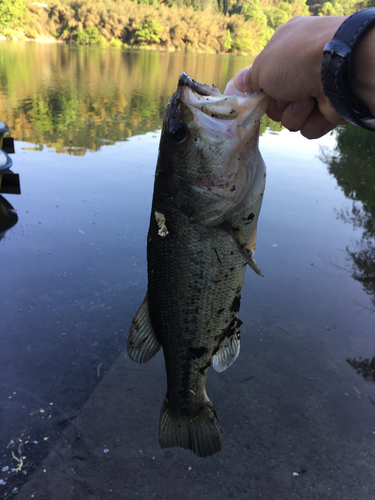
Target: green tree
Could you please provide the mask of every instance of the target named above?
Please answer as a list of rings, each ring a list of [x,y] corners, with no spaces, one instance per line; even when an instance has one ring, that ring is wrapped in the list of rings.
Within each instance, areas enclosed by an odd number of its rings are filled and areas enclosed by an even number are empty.
[[[233,41],[233,49],[241,53],[254,53],[256,50],[256,41],[252,33],[246,29],[240,29],[236,35]]]
[[[361,8],[361,3],[356,0],[333,0],[322,3],[318,11],[318,16],[339,16],[348,15]]]
[[[80,31],[78,31],[74,39],[75,43],[81,45],[95,45],[95,44],[99,45],[101,42],[101,38],[102,38],[97,27],[93,27]]]
[[[233,45],[233,41],[230,32],[230,30],[228,29],[225,37],[222,43],[222,48],[225,52],[229,52],[231,49]]]
[[[253,20],[257,21],[260,26],[266,26],[268,21],[267,16],[265,13],[264,9],[261,8],[260,4],[260,0],[254,0],[252,1],[245,1],[242,6],[241,12],[244,16],[246,20]]]
[[[14,21],[20,19],[26,11],[26,0],[0,0],[0,30],[10,27],[12,27]]]
[[[276,29],[283,24],[284,24],[293,16],[292,9],[292,5],[286,2],[281,2],[280,7],[271,7],[266,10],[266,18],[267,16],[269,26],[275,30]]]
[[[265,10],[260,6],[260,0],[253,0],[252,2],[248,1],[244,2],[241,13],[243,14],[246,20],[252,20],[256,22],[261,29],[259,38],[258,47],[257,46],[258,51],[262,50],[272,36],[274,32],[273,25],[271,28],[269,25],[269,19],[267,15]]]
[[[136,40],[141,43],[146,44],[160,43],[160,36],[163,30],[163,28],[155,19],[151,18],[151,19],[146,20],[139,25],[135,33]]]

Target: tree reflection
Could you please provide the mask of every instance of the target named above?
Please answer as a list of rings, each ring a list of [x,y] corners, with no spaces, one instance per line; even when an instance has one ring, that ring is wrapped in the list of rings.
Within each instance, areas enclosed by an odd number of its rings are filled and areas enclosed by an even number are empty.
[[[329,172],[336,178],[338,184],[342,189],[346,197],[352,200],[352,205],[351,209],[337,211],[337,216],[346,223],[351,223],[355,229],[362,229],[362,236],[353,249],[346,248],[352,261],[352,277],[362,283],[364,290],[372,297],[372,301],[375,307],[375,138],[374,134],[350,125],[345,127],[340,127],[337,131],[337,145],[333,151],[322,150],[321,155],[322,161],[327,164]]]
[[[163,53],[147,51],[125,51],[95,47],[73,47],[57,44],[31,44],[4,42],[6,48],[0,54],[0,118],[10,126],[14,138],[42,147],[54,148],[55,152],[82,155],[88,150],[97,151],[103,146],[126,140],[132,136],[161,129],[165,106],[175,90],[180,72],[185,70],[195,79],[215,84],[223,90],[227,81],[249,61],[245,58],[230,56],[195,55],[182,53]],[[265,117],[261,125],[261,134],[268,128],[279,131],[280,127]],[[35,67],[42,67],[41,71],[35,71]]]
[[[375,382],[375,356],[371,359],[362,359],[362,357],[357,358],[347,358],[346,361],[356,370],[357,374],[362,375],[366,381]]]

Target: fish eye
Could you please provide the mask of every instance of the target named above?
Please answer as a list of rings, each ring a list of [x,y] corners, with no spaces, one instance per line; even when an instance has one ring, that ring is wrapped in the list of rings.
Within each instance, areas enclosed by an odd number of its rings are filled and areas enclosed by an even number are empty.
[[[178,122],[172,122],[170,125],[168,130],[171,140],[176,143],[180,143],[184,142],[187,136],[187,132],[186,128],[182,123]]]

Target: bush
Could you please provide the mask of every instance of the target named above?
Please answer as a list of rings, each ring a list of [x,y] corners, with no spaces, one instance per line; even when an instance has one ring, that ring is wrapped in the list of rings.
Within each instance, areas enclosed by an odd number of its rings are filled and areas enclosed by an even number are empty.
[[[25,27],[24,32],[25,36],[30,39],[35,39],[39,37],[37,30],[29,26],[27,27]]]
[[[230,30],[228,29],[225,37],[222,43],[222,50],[226,52],[229,52],[231,49],[233,45],[233,41],[230,32]]]
[[[13,28],[13,22],[18,20],[18,22],[26,11],[26,4],[25,0],[0,0],[0,30],[2,31],[6,28]]]
[[[78,31],[73,39],[76,44],[83,45],[90,45],[97,44],[97,45],[101,44],[101,36],[97,27],[93,27],[80,31]]]
[[[135,33],[136,41],[142,44],[147,44],[160,43],[160,36],[163,30],[162,26],[154,19],[145,20],[145,21],[139,25]]]
[[[110,42],[111,47],[120,48],[124,45],[123,44],[120,40],[116,38],[112,38]]]
[[[233,49],[241,53],[256,53],[257,43],[252,33],[246,29],[240,29],[236,35],[233,41]]]
[[[14,36],[18,36],[25,23],[39,34],[49,33],[63,41],[81,44],[91,44],[120,47],[120,39],[127,47],[156,45],[161,49],[209,52],[238,52],[255,55],[264,47],[279,24],[296,15],[308,15],[306,0],[51,0],[48,9],[36,7],[31,0],[27,0],[29,20],[24,15],[17,22],[15,18],[7,28],[8,33],[18,27]],[[320,2],[323,10],[328,11],[345,1],[347,5],[356,0],[326,0],[307,0]],[[0,0],[0,5],[20,5],[26,0]],[[228,14],[218,13],[222,10]]]

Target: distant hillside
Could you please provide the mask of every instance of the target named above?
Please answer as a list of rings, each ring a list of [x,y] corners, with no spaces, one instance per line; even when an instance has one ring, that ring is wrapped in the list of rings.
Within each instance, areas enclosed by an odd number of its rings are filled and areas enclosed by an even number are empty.
[[[123,47],[138,47],[162,50],[176,50],[221,53],[241,53],[255,55],[265,46],[277,27],[297,15],[339,15],[348,14],[370,5],[374,0],[359,2],[352,0],[334,0],[330,2],[310,0],[129,0],[54,0],[44,3],[27,0],[0,0],[0,35],[8,39],[22,39],[58,41],[68,43]]]

